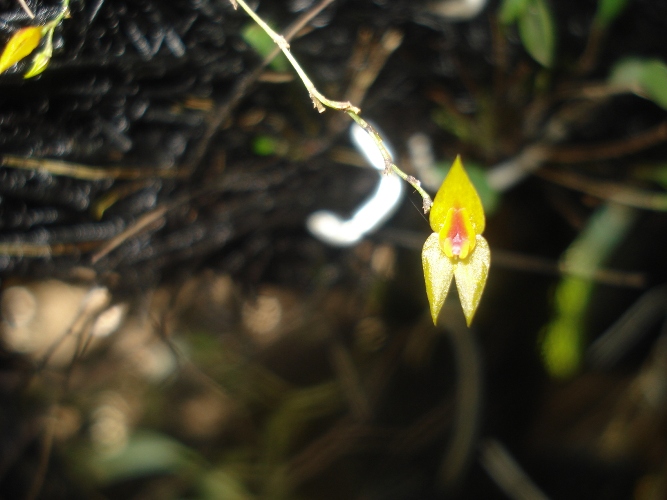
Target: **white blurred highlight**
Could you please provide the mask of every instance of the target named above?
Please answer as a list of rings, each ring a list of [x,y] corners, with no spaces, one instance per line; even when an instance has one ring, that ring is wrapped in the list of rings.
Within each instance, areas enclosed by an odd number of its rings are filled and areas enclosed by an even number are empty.
[[[395,212],[402,197],[404,187],[401,179],[393,173],[384,174],[385,164],[381,153],[374,141],[360,126],[355,123],[351,126],[350,133],[351,141],[372,167],[379,171],[380,181],[371,197],[362,203],[347,221],[332,212],[323,210],[315,212],[308,217],[306,224],[309,231],[316,237],[329,245],[342,247],[351,246],[357,243],[366,235],[374,231],[390,218]],[[391,148],[386,142],[385,146],[393,158]]]

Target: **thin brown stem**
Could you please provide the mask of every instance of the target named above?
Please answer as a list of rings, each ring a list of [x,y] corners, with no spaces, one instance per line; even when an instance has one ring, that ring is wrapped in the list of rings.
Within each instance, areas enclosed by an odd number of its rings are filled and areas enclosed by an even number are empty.
[[[168,210],[167,206],[163,205],[141,216],[135,223],[110,240],[99,250],[92,255],[90,263],[94,264],[118,247],[130,238],[138,234],[147,227],[152,227],[158,225],[162,225],[164,217]]]
[[[420,181],[402,171],[394,162],[384,144],[382,138],[360,115],[361,110],[348,101],[344,102],[331,100],[327,98],[317,90],[312,82],[291,53],[287,40],[275,32],[242,0],[230,0],[235,7],[240,6],[272,39],[290,62],[302,81],[307,90],[316,109],[321,113],[327,107],[345,112],[368,133],[379,149],[385,161],[385,173],[394,172],[407,182],[422,196],[424,214],[429,211],[433,203],[430,197],[422,187]]]
[[[62,176],[91,181],[108,179],[121,180],[131,180],[161,178],[177,178],[181,176],[182,172],[174,170],[147,169],[115,166],[103,168],[68,162],[43,158],[27,158],[11,155],[3,155],[0,159],[0,166],[8,167],[25,170],[41,170],[57,176]]]
[[[259,66],[238,81],[234,87],[229,98],[225,103],[217,105],[208,115],[206,121],[206,128],[202,137],[198,142],[190,159],[184,170],[189,173],[199,166],[208,150],[213,138],[223,124],[229,117],[233,110],[247,93],[249,88],[260,78],[266,68],[280,52],[280,48],[276,47],[263,61]],[[297,19],[285,32],[283,37],[287,42],[296,37],[303,27],[326,7],[335,0],[323,0]],[[236,3],[230,0],[236,9]]]
[[[546,153],[546,158],[550,161],[562,163],[578,163],[603,160],[615,158],[635,153],[644,150],[667,140],[667,122],[664,122],[642,133],[623,140],[616,140],[611,142],[594,145],[590,145],[579,147],[561,147],[547,148]]]
[[[31,19],[35,19],[35,15],[27,4],[25,0],[18,0],[18,4],[19,3],[21,7]]]
[[[359,125],[365,130],[374,141],[381,153],[385,163],[385,174],[389,174],[392,171],[408,183],[422,196],[423,202],[423,209],[424,213],[428,213],[433,205],[433,202],[428,193],[422,188],[419,180],[414,177],[403,172],[394,162],[390,154],[384,144],[382,138],[376,130],[356,113],[351,110],[346,110],[347,114]]]
[[[667,194],[629,187],[617,183],[592,179],[573,173],[542,169],[536,175],[557,184],[609,201],[628,206],[642,209],[658,211],[667,211]]]

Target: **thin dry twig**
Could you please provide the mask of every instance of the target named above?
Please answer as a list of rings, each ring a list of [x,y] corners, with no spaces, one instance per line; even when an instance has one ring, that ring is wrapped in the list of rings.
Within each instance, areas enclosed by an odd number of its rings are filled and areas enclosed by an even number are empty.
[[[563,275],[580,276],[576,269],[573,269],[565,263],[556,261],[550,259],[503,250],[494,249],[494,265],[520,271],[552,275]],[[647,277],[644,273],[638,272],[633,272],[604,268],[600,268],[596,270],[591,278],[595,283],[604,285],[642,289],[646,286]]]
[[[33,12],[27,4],[25,0],[17,0],[21,7],[31,19],[35,19],[35,15]]]
[[[667,211],[667,194],[640,189],[609,181],[594,180],[572,172],[563,172],[550,169],[542,169],[535,174],[549,181],[584,193],[602,199],[628,206],[643,209],[658,211]]]
[[[156,224],[160,224],[170,207],[163,205],[143,215],[133,224],[116,236],[111,239],[100,249],[91,256],[91,263],[94,264],[130,238],[140,233],[143,229]]]
[[[26,170],[41,170],[53,175],[92,181],[109,179],[118,180],[134,180],[160,178],[177,178],[185,175],[181,170],[152,169],[114,166],[106,167],[97,167],[64,161],[41,158],[27,158],[11,155],[3,155],[0,159],[0,166]]]
[[[39,495],[42,489],[49,465],[55,432],[56,424],[56,412],[59,404],[53,404],[47,417],[44,431],[42,437],[42,446],[40,452],[38,467],[28,492],[25,497],[25,500],[35,500]]]
[[[664,122],[640,134],[621,140],[616,140],[606,143],[576,147],[559,147],[547,148],[546,152],[546,156],[549,161],[564,163],[578,163],[603,160],[616,158],[639,152],[663,142],[667,141],[667,122]]]
[[[0,243],[0,255],[4,255],[12,257],[45,258],[66,255],[88,251],[99,246],[99,242],[93,241],[73,244],[72,243],[64,244],[34,244],[21,242],[19,243]]]

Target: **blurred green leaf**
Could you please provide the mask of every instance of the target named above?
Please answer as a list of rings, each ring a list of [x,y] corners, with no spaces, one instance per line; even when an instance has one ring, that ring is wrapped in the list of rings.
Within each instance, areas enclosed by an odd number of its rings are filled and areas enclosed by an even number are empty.
[[[500,22],[504,24],[510,24],[516,21],[525,11],[530,0],[504,0],[500,8],[499,15]]]
[[[259,26],[253,22],[248,24],[242,31],[242,37],[248,44],[264,58],[268,56],[276,47],[276,45],[267,33]],[[289,62],[284,54],[280,53],[270,62],[270,67],[276,71],[281,72],[285,72],[289,70],[290,66]]]
[[[116,453],[98,453],[92,456],[88,465],[92,468],[100,483],[109,483],[137,478],[154,474],[174,473],[185,470],[190,470],[201,465],[204,461],[193,450],[185,446],[176,440],[160,433],[144,431],[133,434],[124,448]]]
[[[245,488],[241,480],[228,470],[217,469],[206,473],[202,478],[200,487],[201,493],[199,500],[216,500],[220,499],[229,500],[251,500],[253,497]]]
[[[612,85],[626,87],[630,91],[634,92],[652,101],[662,108],[667,110],[667,64],[660,60],[654,59],[629,58],[619,61],[612,69],[608,81]]]
[[[614,21],[626,7],[628,3],[628,0],[599,0],[597,11],[595,17],[595,23],[601,26],[606,27]]]
[[[476,138],[475,133],[470,122],[466,117],[457,115],[444,108],[440,109],[436,109],[432,114],[432,118],[435,123],[443,129],[457,137],[461,141],[467,143],[474,143]]]
[[[555,51],[556,35],[555,25],[552,13],[546,0],[529,0],[528,5],[518,18],[518,23],[519,33],[523,44],[528,53],[539,63],[546,67],[551,67],[553,63]]]
[[[544,365],[550,375],[555,378],[566,378],[574,375],[580,367],[583,360],[585,341],[584,322],[594,284],[592,279],[594,274],[622,240],[634,221],[635,210],[622,205],[610,204],[602,207],[591,217],[586,227],[566,251],[562,259],[564,268],[573,274],[564,277],[558,285],[555,294],[553,318],[546,327],[541,340],[541,349]]]
[[[254,138],[252,148],[254,153],[261,156],[269,156],[277,153],[278,146],[277,141],[273,137],[262,135]]]

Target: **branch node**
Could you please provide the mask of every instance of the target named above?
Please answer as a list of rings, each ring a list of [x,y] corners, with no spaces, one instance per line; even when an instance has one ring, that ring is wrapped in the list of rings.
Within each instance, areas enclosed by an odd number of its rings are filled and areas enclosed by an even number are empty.
[[[284,51],[286,50],[289,51],[290,49],[290,44],[286,41],[284,37],[280,35],[278,35],[275,39],[276,44]]]
[[[433,204],[432,200],[429,198],[425,197],[424,199],[423,197],[423,208],[424,214],[427,214],[430,210]]]
[[[320,100],[311,92],[309,94],[314,107],[315,108],[316,108],[319,113],[321,113],[325,112],[325,107]]]
[[[406,181],[410,184],[414,186],[421,186],[421,182],[416,178],[413,176],[409,175],[406,179]]]

